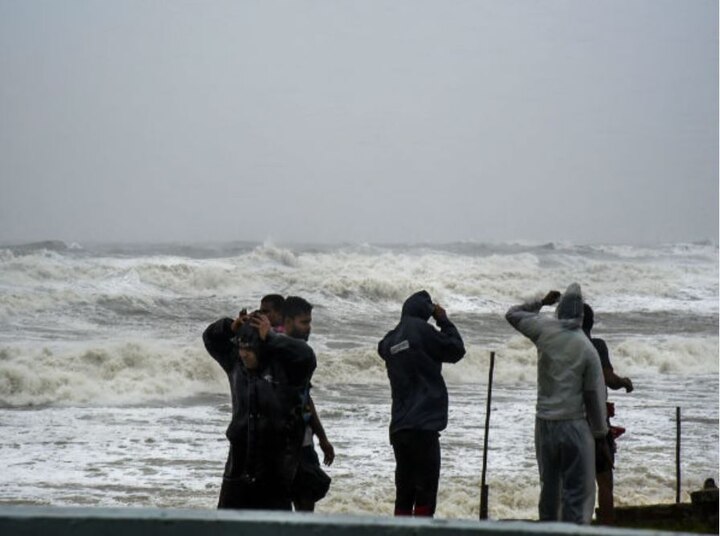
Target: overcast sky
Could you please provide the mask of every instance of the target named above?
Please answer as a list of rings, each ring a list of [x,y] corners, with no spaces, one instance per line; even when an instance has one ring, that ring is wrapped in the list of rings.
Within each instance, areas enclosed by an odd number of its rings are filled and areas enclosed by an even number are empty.
[[[490,241],[661,242],[718,239],[718,3],[713,0],[626,0],[601,2],[577,0],[456,0],[156,1],[0,0],[0,240],[143,241],[263,240],[315,242]]]

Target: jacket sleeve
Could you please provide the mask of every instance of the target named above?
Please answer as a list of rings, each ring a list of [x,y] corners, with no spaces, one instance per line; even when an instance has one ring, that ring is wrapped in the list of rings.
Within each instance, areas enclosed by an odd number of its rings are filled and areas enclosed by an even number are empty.
[[[586,416],[594,437],[601,438],[605,436],[608,431],[607,424],[606,391],[604,379],[599,358],[594,350],[591,352],[587,352],[586,359],[587,363],[583,379],[583,397],[585,405]]]
[[[277,334],[271,331],[268,335],[265,345],[265,349],[272,355],[274,359],[281,359],[283,363],[292,374],[294,380],[298,385],[309,381],[316,367],[316,357],[314,352],[310,346],[304,341],[280,334]]]
[[[428,323],[429,332],[432,332],[430,343],[430,355],[434,358],[440,361],[450,363],[456,363],[464,356],[466,352],[463,341],[456,327],[446,316],[437,323],[440,328],[439,332],[433,328]]]
[[[513,327],[534,342],[537,340],[541,333],[541,320],[538,314],[542,306],[541,301],[537,300],[532,302],[526,302],[522,304],[511,307],[506,313],[505,318]]]
[[[209,325],[203,333],[203,340],[205,347],[208,352],[221,366],[226,372],[230,372],[236,357],[235,351],[235,347],[232,341],[234,334],[231,329],[233,320],[230,318],[223,318]]]
[[[391,331],[386,334],[384,338],[379,341],[377,349],[378,355],[385,361],[389,358],[388,343],[389,338],[393,331]]]

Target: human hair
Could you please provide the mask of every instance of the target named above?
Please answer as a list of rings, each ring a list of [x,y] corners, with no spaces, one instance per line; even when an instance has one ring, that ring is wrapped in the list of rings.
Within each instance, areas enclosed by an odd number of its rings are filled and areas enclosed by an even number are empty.
[[[268,294],[261,299],[260,303],[267,303],[271,306],[272,310],[283,314],[285,299],[282,295],[278,294]]]
[[[284,319],[294,318],[302,314],[310,314],[313,307],[308,301],[303,298],[295,296],[289,296],[284,300],[283,313]]]
[[[583,321],[582,328],[585,332],[589,334],[593,326],[594,322],[594,314],[593,310],[590,305],[585,303],[583,306]]]
[[[248,322],[245,322],[241,327],[235,339],[236,344],[240,347],[257,353],[260,346],[260,338],[258,330]],[[260,314],[255,312],[250,316]]]

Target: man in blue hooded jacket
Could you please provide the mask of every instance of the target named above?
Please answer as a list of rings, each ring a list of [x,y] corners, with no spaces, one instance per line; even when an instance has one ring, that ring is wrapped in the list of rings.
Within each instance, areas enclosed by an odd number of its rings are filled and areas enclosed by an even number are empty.
[[[432,516],[435,511],[440,468],[439,432],[446,428],[448,417],[448,394],[442,375],[442,362],[456,363],[464,356],[465,350],[462,338],[442,307],[433,303],[429,294],[423,290],[412,295],[404,303],[399,324],[382,339],[378,346],[378,353],[385,362],[392,392],[392,416],[390,426],[390,438],[396,461],[395,481],[396,487],[395,516]],[[435,320],[439,331],[427,323],[431,315]]]

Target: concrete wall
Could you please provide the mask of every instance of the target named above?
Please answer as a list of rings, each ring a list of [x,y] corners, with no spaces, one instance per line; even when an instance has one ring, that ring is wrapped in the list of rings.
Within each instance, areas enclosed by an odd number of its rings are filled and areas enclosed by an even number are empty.
[[[648,535],[666,533],[595,527],[583,527],[567,524],[506,521],[433,520],[405,518],[387,518],[271,512],[188,510],[29,507],[19,506],[0,506],[0,536],[150,536],[379,536],[506,536],[513,535],[544,536],[552,534],[565,535]]]

